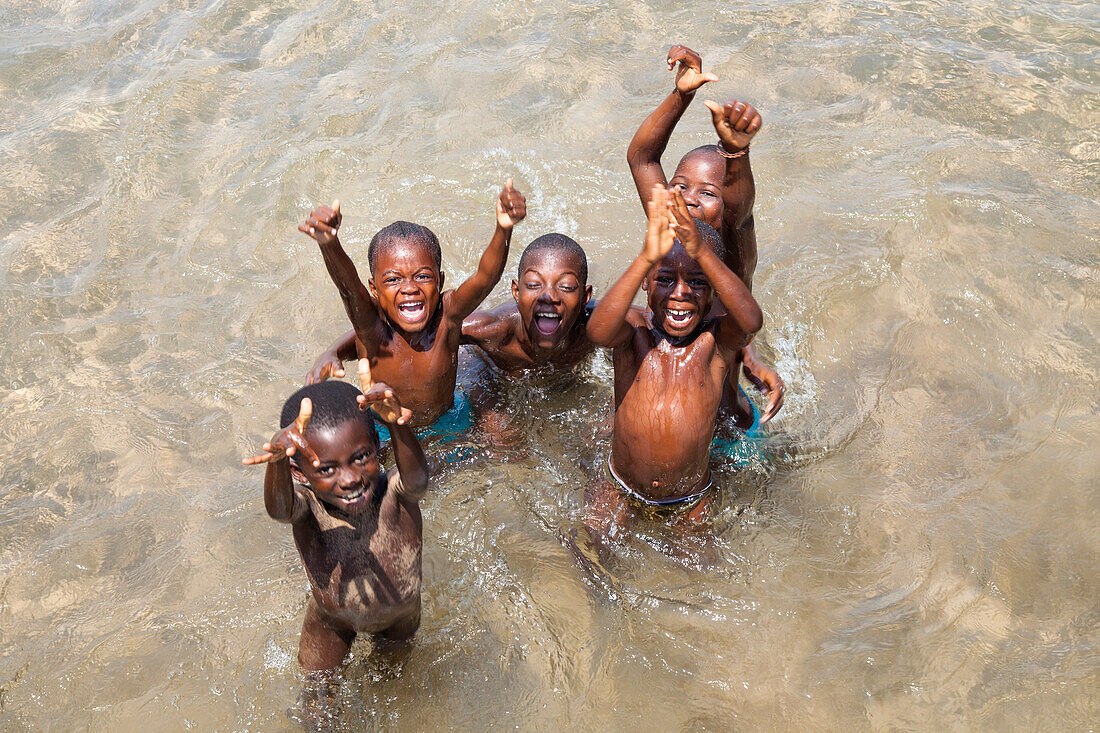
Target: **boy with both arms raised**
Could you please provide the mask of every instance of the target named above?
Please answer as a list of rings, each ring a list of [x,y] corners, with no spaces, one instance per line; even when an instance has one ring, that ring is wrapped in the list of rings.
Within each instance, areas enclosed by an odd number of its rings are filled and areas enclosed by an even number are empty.
[[[526,216],[526,201],[508,180],[496,203],[496,228],[474,274],[453,290],[443,291],[445,277],[441,269],[441,251],[437,237],[425,226],[399,221],[381,229],[372,239],[367,253],[372,276],[364,286],[351,260],[341,246],[337,234],[342,219],[338,200],[330,207],[319,207],[298,229],[317,241],[329,273],[339,292],[354,329],[359,357],[368,359],[372,372],[382,381],[392,386],[412,413],[411,425],[417,428],[469,419],[455,413],[468,410],[468,406],[456,405],[455,392],[462,323],[485,299],[500,279],[506,263],[513,227]],[[330,366],[326,371],[337,376],[340,372]]]
[[[644,249],[595,308],[588,322],[588,336],[596,343],[613,349],[615,415],[611,450],[608,460],[609,473],[623,491],[646,505],[691,507],[690,516],[703,516],[712,500],[709,458],[717,414],[730,370],[739,363],[741,350],[762,326],[762,312],[743,281],[722,262],[722,240],[712,227],[692,217],[679,190],[668,191],[659,184],[654,186],[647,202],[648,225]],[[607,482],[599,482],[588,489],[586,523],[598,539],[613,532],[622,522],[629,505]],[[647,292],[649,313],[641,317],[630,306],[640,287]],[[711,314],[715,293],[725,310]]]

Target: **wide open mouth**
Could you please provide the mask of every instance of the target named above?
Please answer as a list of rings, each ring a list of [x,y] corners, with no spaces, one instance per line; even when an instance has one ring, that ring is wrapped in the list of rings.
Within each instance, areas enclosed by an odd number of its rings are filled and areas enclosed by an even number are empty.
[[[540,313],[535,313],[533,317],[533,322],[536,330],[540,335],[547,336],[553,335],[560,327],[562,323],[562,316],[553,312],[542,312]]]
[[[397,309],[403,319],[410,323],[417,323],[424,320],[427,315],[427,311],[424,300],[414,300],[398,304]]]
[[[672,326],[678,329],[682,328],[690,324],[695,314],[694,310],[666,309],[666,321]]]

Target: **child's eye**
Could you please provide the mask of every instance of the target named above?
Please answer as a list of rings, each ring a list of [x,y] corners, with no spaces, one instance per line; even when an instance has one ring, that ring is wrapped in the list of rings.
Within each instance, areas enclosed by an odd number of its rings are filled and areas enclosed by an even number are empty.
[[[538,289],[540,287],[540,283],[534,282],[529,282],[524,284],[526,288],[532,290]]]
[[[416,276],[416,280],[417,279],[421,281],[429,280],[431,279],[431,275],[427,273],[421,273]]]
[[[568,293],[574,292],[577,288],[577,286],[571,285],[562,285],[558,287],[561,291]]]
[[[716,198],[716,194],[714,192],[707,190],[699,192],[701,196],[706,196],[712,198]]]
[[[361,465],[366,464],[369,460],[372,454],[366,453],[358,455],[354,458],[354,462]]]
[[[320,476],[325,477],[332,475],[334,472],[334,468],[330,466],[323,466],[316,469],[316,473]]]
[[[386,277],[383,282],[387,284],[394,284],[398,282],[400,278],[394,277]]]

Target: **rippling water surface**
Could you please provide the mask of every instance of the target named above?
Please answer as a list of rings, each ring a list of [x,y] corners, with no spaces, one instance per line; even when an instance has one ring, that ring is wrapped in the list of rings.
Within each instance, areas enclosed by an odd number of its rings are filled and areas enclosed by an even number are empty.
[[[527,194],[530,214],[516,234],[517,250],[541,232],[565,231],[589,250],[596,292],[604,292],[639,246],[644,224],[623,157],[630,134],[672,85],[662,60],[670,42],[688,43],[721,78],[704,96],[750,99],[766,123],[753,148],[761,258],[755,289],[768,318],[760,347],[788,382],[787,403],[748,469],[721,472],[721,507],[702,553],[659,523],[642,523],[604,559],[561,540],[580,524],[581,490],[604,455],[611,366],[599,356],[573,380],[517,385],[506,392],[528,436],[528,455],[504,462],[482,453],[440,477],[425,505],[425,618],[413,645],[396,653],[355,645],[337,715],[349,729],[858,729],[1086,730],[1100,720],[1100,534],[1097,529],[1100,236],[1100,13],[1092,2],[776,2],[767,4],[586,2],[323,3],[247,0],[8,0],[0,9],[0,306],[0,723],[4,729],[283,729],[301,684],[295,653],[307,588],[288,530],[263,514],[260,473],[238,463],[273,431],[279,408],[323,347],[348,326],[315,247],[294,228],[313,203],[343,199],[345,244],[360,262],[372,232],[397,217],[423,222],[439,233],[452,282],[471,272],[492,228],[492,198],[507,175]],[[665,163],[713,136],[700,103],[681,121]],[[467,367],[466,382],[490,378]]]

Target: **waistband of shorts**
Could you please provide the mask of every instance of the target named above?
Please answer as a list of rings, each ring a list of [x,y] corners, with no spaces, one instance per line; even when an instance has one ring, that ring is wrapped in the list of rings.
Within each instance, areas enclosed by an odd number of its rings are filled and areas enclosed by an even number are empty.
[[[612,477],[618,484],[623,491],[636,500],[648,506],[670,508],[694,503],[704,497],[714,486],[713,477],[708,478],[707,484],[699,491],[687,496],[670,499],[654,500],[642,496],[632,489],[616,472],[612,464],[610,452],[607,458],[607,467]]]

